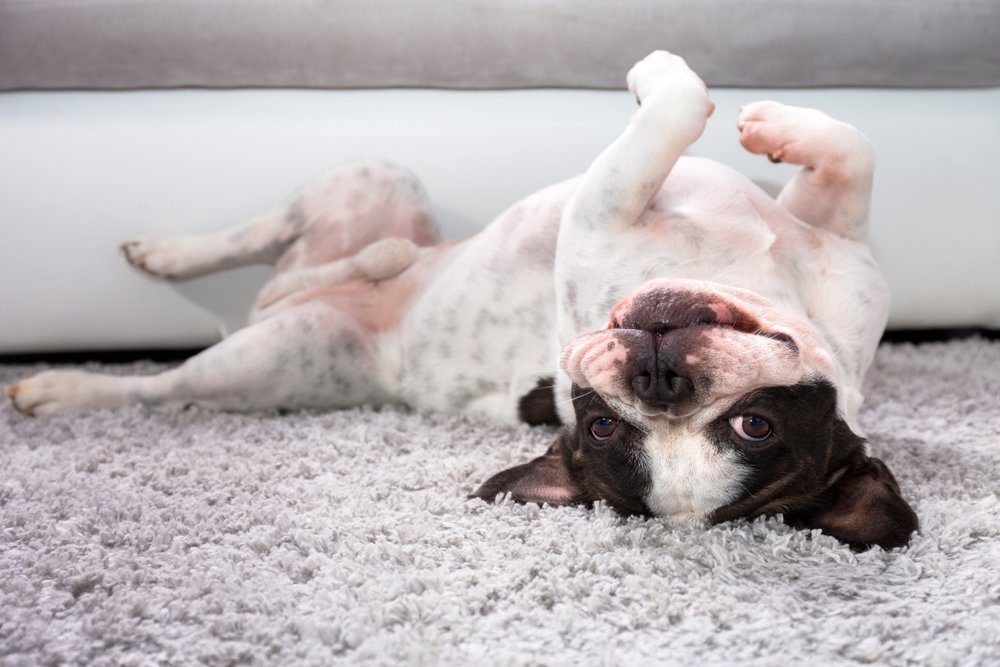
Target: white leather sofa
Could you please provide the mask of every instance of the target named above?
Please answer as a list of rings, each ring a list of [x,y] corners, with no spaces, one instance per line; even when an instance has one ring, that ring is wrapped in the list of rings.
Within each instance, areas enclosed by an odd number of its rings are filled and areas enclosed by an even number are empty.
[[[775,193],[792,170],[743,153],[734,124],[740,103],[763,98],[820,108],[859,127],[872,139],[879,162],[872,214],[873,245],[894,291],[891,327],[1000,327],[1000,48],[1000,4],[976,2],[721,2],[403,2],[260,2],[0,0],[0,353],[198,347],[240,325],[253,291],[268,275],[264,268],[245,269],[177,285],[156,284],[129,270],[116,253],[118,242],[135,235],[200,233],[233,225],[266,208],[316,172],[357,155],[378,155],[410,166],[423,177],[448,237],[473,233],[521,195],[580,172],[623,126],[635,104],[623,87],[629,65],[655,47],[679,52],[712,85],[717,111],[692,153],[725,161]]]

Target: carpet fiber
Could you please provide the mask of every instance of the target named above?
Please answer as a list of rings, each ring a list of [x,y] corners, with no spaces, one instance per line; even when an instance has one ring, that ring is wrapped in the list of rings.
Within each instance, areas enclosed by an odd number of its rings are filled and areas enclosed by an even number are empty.
[[[543,452],[551,431],[500,427],[479,420],[385,410],[255,415],[218,414],[195,409],[151,412],[137,407],[41,421],[22,418],[7,405],[0,409],[0,664],[175,664],[190,663],[633,664],[645,661],[678,665],[837,663],[998,664],[1000,656],[1000,342],[965,341],[942,344],[882,346],[869,379],[869,399],[862,416],[875,454],[885,459],[923,522],[921,531],[904,550],[853,553],[829,537],[790,529],[774,519],[732,523],[707,529],[691,523],[620,518],[604,506],[592,511],[474,502],[464,497],[492,472]],[[41,369],[37,366],[0,366],[0,384]],[[144,363],[105,367],[113,372],[152,372],[158,365]]]

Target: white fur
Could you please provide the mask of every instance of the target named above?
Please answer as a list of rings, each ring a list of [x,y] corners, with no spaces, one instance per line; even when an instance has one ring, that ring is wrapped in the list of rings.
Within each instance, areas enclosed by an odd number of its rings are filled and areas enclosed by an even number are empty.
[[[701,430],[662,419],[643,438],[645,461],[652,485],[644,500],[651,511],[658,516],[701,516],[716,508],[729,504],[740,495],[742,480],[746,472],[734,451],[722,451],[711,442]]]

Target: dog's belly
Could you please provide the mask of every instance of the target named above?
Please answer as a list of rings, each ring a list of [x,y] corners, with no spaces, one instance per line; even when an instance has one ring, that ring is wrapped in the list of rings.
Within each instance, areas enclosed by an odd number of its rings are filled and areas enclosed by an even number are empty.
[[[401,353],[398,392],[401,400],[420,409],[484,413],[505,421],[518,421],[518,402],[540,382],[558,376],[558,354],[562,346],[577,335],[603,328],[613,307],[640,284],[656,278],[686,278],[717,281],[754,290],[773,300],[795,303],[798,298],[789,272],[772,251],[779,234],[799,246],[808,230],[748,179],[729,168],[709,160],[682,157],[638,224],[609,247],[560,247],[560,252],[602,257],[601,269],[567,285],[553,275],[560,217],[577,184],[578,178],[543,190],[513,206],[476,237],[464,242],[452,260],[437,271],[414,301],[397,334]]]
[[[548,385],[555,372],[558,349],[554,336],[556,307],[553,267],[560,216],[575,184],[575,179],[543,190],[510,207],[481,233],[465,242],[454,258],[428,281],[423,293],[414,302],[400,332],[401,359],[398,391],[402,401],[422,409],[482,413],[503,421],[518,421],[518,401],[535,387],[543,377]]]

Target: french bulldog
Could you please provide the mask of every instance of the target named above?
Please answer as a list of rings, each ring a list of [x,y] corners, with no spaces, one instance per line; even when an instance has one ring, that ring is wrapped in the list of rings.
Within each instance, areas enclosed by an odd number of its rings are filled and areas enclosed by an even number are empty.
[[[597,157],[583,176],[550,187],[515,204],[475,237],[443,244],[425,191],[411,171],[375,159],[341,166],[295,193],[288,202],[238,228],[202,236],[137,238],[121,246],[128,263],[157,279],[180,280],[250,263],[273,263],[277,273],[258,295],[247,327],[175,368],[153,376],[121,377],[70,371],[47,371],[4,390],[21,413],[43,416],[84,408],[177,403],[236,410],[402,404],[419,409],[484,414],[503,421],[563,425],[544,455],[493,476],[473,494],[487,500],[509,493],[516,501],[562,505],[604,502],[625,514],[701,517],[711,522],[779,513],[794,526],[819,529],[857,548],[904,546],[919,523],[889,469],[870,453],[858,424],[862,382],[888,318],[889,291],[866,243],[874,162],[869,142],[858,130],[819,111],[764,101],[743,106],[737,124],[742,145],[751,153],[802,167],[775,199],[726,165],[681,154],[700,137],[714,109],[705,85],[680,57],[658,50],[633,66],[626,81],[639,106],[620,136]]]

